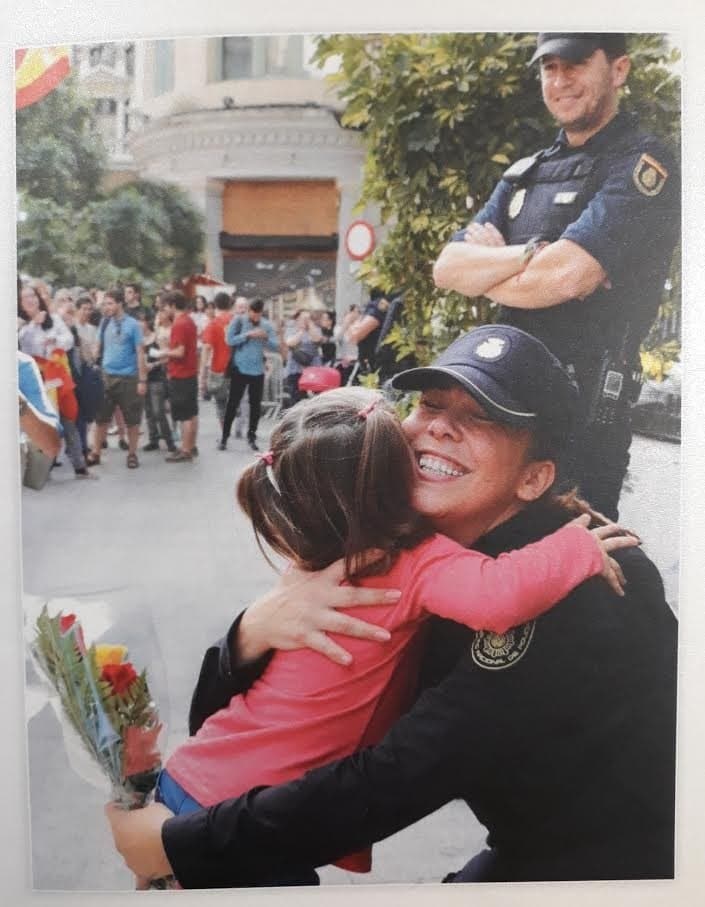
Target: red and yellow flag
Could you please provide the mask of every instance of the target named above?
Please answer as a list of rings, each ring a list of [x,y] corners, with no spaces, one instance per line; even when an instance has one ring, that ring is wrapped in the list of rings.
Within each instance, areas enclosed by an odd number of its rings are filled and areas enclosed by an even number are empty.
[[[70,70],[69,46],[56,46],[40,48],[19,49],[15,51],[16,109],[21,109],[40,100],[52,91],[68,74]]]

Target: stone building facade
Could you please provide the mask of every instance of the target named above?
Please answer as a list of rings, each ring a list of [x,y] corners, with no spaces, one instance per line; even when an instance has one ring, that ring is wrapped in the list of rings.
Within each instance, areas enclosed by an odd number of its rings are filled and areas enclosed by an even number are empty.
[[[79,48],[82,81],[116,103],[104,102],[105,112],[101,128],[109,136],[108,146],[116,163],[144,178],[172,182],[184,188],[205,217],[205,270],[237,287],[242,294],[279,298],[288,310],[305,296],[343,314],[350,304],[362,301],[362,290],[354,278],[355,267],[343,245],[359,194],[363,157],[360,135],[339,125],[342,106],[327,86],[322,73],[309,62],[315,43],[309,35],[278,35],[179,39],[93,46],[110,49]],[[102,72],[102,85],[91,73]],[[111,77],[113,94],[107,94]]]

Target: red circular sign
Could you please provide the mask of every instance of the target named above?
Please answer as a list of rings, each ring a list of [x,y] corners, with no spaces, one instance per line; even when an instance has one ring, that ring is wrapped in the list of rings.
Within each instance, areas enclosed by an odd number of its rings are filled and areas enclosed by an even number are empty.
[[[365,258],[372,252],[375,247],[375,234],[372,225],[366,221],[362,220],[357,220],[351,223],[346,233],[345,242],[347,252],[351,259],[356,260],[361,260]]]

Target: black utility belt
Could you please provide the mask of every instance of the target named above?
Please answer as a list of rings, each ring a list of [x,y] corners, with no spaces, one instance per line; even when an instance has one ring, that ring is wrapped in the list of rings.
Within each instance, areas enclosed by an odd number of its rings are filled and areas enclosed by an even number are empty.
[[[569,365],[565,368],[575,376],[581,391],[585,408],[585,419],[588,424],[612,425],[621,422],[639,395],[642,377],[640,367],[627,363],[621,355],[609,351],[588,370]]]

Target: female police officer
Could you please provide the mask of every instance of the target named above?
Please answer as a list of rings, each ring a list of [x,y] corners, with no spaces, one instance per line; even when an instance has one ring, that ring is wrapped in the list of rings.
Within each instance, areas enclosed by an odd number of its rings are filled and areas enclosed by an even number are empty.
[[[668,877],[673,871],[676,622],[665,601],[658,572],[639,549],[631,549],[619,556],[627,581],[625,597],[617,601],[603,585],[588,581],[542,618],[501,636],[470,631],[442,621],[427,653],[434,683],[379,744],[288,784],[257,790],[207,810],[173,818],[160,804],[127,814],[108,808],[117,847],[137,874],[156,877],[172,869],[184,887],[223,887],[266,884],[289,879],[401,829],[454,798],[463,797],[489,832],[488,847],[455,880],[594,879]],[[414,505],[448,535],[494,556],[540,538],[569,517],[550,498],[555,452],[566,435],[574,401],[570,379],[544,345],[515,327],[486,325],[460,338],[430,367],[401,373],[393,383],[403,389],[422,389],[420,404],[404,425],[418,462]],[[372,600],[372,591],[336,587],[340,578],[331,568],[319,575],[290,576],[236,621],[227,638],[207,653],[192,708],[191,730],[255,679],[267,658],[233,667],[275,646],[286,648],[307,644],[340,660],[340,648],[324,631],[371,635],[361,623],[328,607]],[[454,467],[431,475],[420,465],[425,453]],[[520,479],[525,490],[526,469],[536,478],[531,495],[517,493]]]

